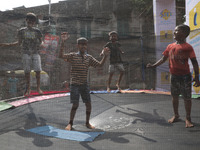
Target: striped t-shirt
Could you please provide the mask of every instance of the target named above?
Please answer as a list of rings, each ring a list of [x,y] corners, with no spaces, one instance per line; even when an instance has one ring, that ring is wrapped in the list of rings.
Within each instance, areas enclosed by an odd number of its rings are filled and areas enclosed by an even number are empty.
[[[70,73],[71,75],[70,84],[76,84],[80,85],[83,84],[87,84],[87,79],[88,69],[90,66],[95,67],[99,65],[101,63],[92,56],[88,54],[85,54],[83,58],[79,53],[70,53],[68,54],[64,54],[65,58],[66,61],[71,63],[71,69]]]

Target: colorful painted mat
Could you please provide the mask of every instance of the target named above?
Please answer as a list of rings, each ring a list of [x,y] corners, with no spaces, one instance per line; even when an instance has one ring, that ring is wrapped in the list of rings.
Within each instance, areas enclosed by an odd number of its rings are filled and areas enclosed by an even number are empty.
[[[91,91],[91,94],[98,94],[103,93],[101,94],[112,93],[141,93],[156,94],[161,94],[170,95],[170,92],[159,91],[153,90],[131,90],[127,89],[125,90],[120,90],[122,91],[116,90],[112,90],[109,92],[105,91],[107,90],[97,91]]]
[[[43,91],[43,95],[57,94],[62,93],[67,93],[70,91]],[[31,91],[30,96],[39,96],[39,93],[36,91]]]
[[[14,106],[5,102],[0,102],[0,111],[2,111],[13,107]]]
[[[51,92],[47,92],[45,93],[46,95],[37,96],[37,92],[35,95],[34,93],[29,97],[28,98],[26,97],[19,100],[14,101],[9,103],[4,102],[0,102],[0,111],[8,109],[12,107],[18,107],[26,104],[35,102],[40,101],[46,100],[59,97],[68,96],[70,95],[70,93],[66,93],[66,91],[60,91],[60,93],[58,92],[53,91]],[[101,94],[118,93],[140,93],[157,94],[161,94],[170,95],[170,92],[159,91],[153,90],[131,90],[127,89],[125,90],[121,90],[121,92],[120,92],[117,90],[111,90],[111,92],[107,92],[106,90],[98,91],[91,91],[91,94]],[[198,94],[192,94],[192,98],[196,98],[194,99],[200,98],[200,95]],[[60,94],[55,94],[58,93]]]
[[[35,102],[40,101],[46,100],[59,97],[68,96],[71,94],[69,93],[61,93],[59,94],[52,94],[48,95],[36,96],[32,96],[28,98],[20,99],[22,100],[15,101],[8,103],[16,107],[18,107],[26,104]],[[111,90],[111,92],[108,92],[105,90],[101,91],[91,91],[91,94],[98,94],[103,93],[101,94],[112,93],[142,93],[159,94],[165,94],[170,95],[170,92],[155,91],[153,90],[121,90],[121,92],[120,92],[117,90]]]
[[[26,104],[35,102],[40,101],[46,100],[59,97],[67,96],[70,94],[68,93],[60,93],[62,94],[58,94],[46,95],[38,96],[27,98],[22,99],[17,101],[10,102],[9,104],[14,105],[12,106],[18,107]]]

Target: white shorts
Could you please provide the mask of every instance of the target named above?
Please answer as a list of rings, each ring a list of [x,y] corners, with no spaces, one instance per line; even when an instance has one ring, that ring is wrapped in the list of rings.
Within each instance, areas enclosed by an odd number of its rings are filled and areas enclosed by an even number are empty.
[[[118,63],[116,64],[110,64],[109,67],[109,73],[113,73],[117,71],[124,72],[125,70],[122,63]]]
[[[31,70],[38,71],[42,71],[41,64],[41,58],[39,54],[34,54],[30,55],[26,54],[23,54],[22,59],[24,72],[27,73],[31,72]]]

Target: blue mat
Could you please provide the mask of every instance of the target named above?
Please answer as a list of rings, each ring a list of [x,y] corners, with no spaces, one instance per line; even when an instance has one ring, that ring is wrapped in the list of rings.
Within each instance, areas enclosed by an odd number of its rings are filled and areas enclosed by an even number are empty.
[[[42,135],[47,136],[54,137],[62,139],[72,140],[77,141],[92,141],[98,136],[104,134],[104,132],[87,132],[71,131],[63,130],[50,126],[43,126],[39,127],[26,130],[27,131]]]

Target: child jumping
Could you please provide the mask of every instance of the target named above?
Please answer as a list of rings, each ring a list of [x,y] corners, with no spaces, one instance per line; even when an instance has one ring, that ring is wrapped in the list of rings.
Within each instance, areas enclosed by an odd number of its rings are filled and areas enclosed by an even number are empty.
[[[171,91],[174,116],[168,120],[169,123],[173,123],[177,121],[178,121],[179,117],[178,109],[179,101],[179,97],[180,93],[183,96],[185,107],[186,114],[185,125],[186,128],[194,126],[191,121],[191,110],[192,106],[191,95],[191,76],[188,61],[188,59],[190,59],[194,68],[195,76],[194,80],[195,82],[194,86],[200,86],[199,79],[199,68],[195,53],[192,46],[186,42],[186,39],[190,33],[190,27],[186,25],[177,25],[175,29],[174,34],[174,38],[176,41],[175,43],[169,44],[163,54],[162,58],[159,60],[154,64],[147,64],[147,68],[156,67],[162,64],[169,58],[169,67],[171,75]]]
[[[43,94],[43,92],[40,88],[40,73],[42,69],[41,66],[41,58],[39,54],[39,49],[42,42],[42,35],[41,31],[37,28],[34,27],[35,24],[37,19],[36,15],[33,13],[27,13],[26,18],[27,27],[22,27],[22,28],[18,30],[18,40],[17,42],[9,43],[4,43],[0,44],[0,46],[18,46],[18,45],[22,47],[22,51],[23,55],[22,57],[23,67],[25,73],[26,87],[27,87],[26,90],[25,95],[30,95],[31,91],[30,83],[30,79],[31,65],[33,65],[33,69],[36,73],[37,86],[37,90],[39,94]]]
[[[122,45],[118,42],[118,35],[116,31],[113,31],[109,32],[109,38],[110,42],[107,43],[104,47],[105,49],[105,47],[110,49],[110,60],[109,71],[109,75],[107,85],[107,92],[110,92],[111,89],[110,88],[111,81],[114,74],[114,72],[118,71],[120,72],[119,77],[116,84],[117,89],[119,92],[121,91],[120,84],[122,78],[125,70],[124,69],[122,59],[120,55],[125,53],[121,50],[120,46]],[[102,54],[103,53],[99,54],[102,55]]]
[[[92,107],[91,103],[90,92],[87,79],[88,75],[88,69],[90,66],[94,67],[101,66],[103,65],[106,59],[106,58],[109,54],[109,49],[105,48],[104,49],[102,53],[103,57],[101,61],[100,62],[97,60],[92,56],[88,54],[87,53],[87,44],[88,42],[86,38],[78,38],[77,41],[77,46],[78,52],[64,54],[64,50],[66,47],[66,40],[68,40],[69,36],[70,35],[66,32],[65,32],[61,34],[61,46],[60,48],[59,57],[71,63],[71,68],[70,89],[70,98],[72,105],[71,111],[70,114],[70,120],[68,124],[65,129],[68,130],[72,130],[73,123],[77,108],[79,107],[79,97],[81,96],[83,103],[85,103],[86,109],[86,127],[90,129],[91,129],[95,128],[89,122]]]

